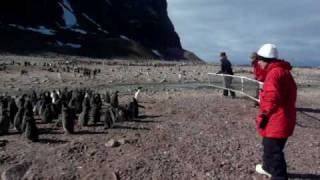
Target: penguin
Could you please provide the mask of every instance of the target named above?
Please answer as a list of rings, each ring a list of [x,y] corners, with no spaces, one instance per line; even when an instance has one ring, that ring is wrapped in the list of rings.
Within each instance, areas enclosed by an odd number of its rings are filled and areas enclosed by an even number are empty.
[[[64,130],[66,134],[73,134],[74,132],[74,126],[76,117],[75,110],[75,109],[69,107],[65,104],[63,104],[62,107],[62,125]]]
[[[133,98],[133,101],[130,103],[132,103],[131,107],[132,105],[133,115],[134,118],[138,118],[139,116],[139,107],[144,108],[146,107],[143,106],[138,104],[138,102],[136,98]]]
[[[27,110],[25,114],[25,118],[24,116],[25,121],[26,125],[25,123],[24,135],[27,139],[33,142],[37,142],[39,139],[39,134],[38,129],[36,125],[35,119],[34,119],[32,111],[28,110]]]
[[[142,87],[138,87],[136,92],[135,93],[134,97],[138,102],[139,95],[141,91]]]
[[[90,109],[91,109],[89,96],[90,95],[86,94],[82,104],[82,112],[80,114],[79,118],[79,122],[81,126],[86,126],[88,125],[89,115]]]
[[[106,91],[105,98],[105,102],[109,104],[110,104],[111,100],[110,94],[109,91]]]
[[[111,108],[107,108],[109,109],[109,113],[112,121],[112,125],[115,124],[116,120],[117,122],[117,117],[116,112],[117,114],[117,109],[112,107],[109,107]]]
[[[136,115],[137,103],[135,103],[135,98],[133,98],[133,101],[129,102],[128,106],[127,107],[128,116],[133,119],[137,116]]]
[[[18,111],[15,116],[14,121],[14,126],[17,131],[21,133],[23,132],[21,128],[22,126],[23,117],[25,112],[25,108],[24,107],[20,107],[18,110]]]
[[[10,122],[9,113],[7,109],[2,109],[0,120],[0,135],[3,135],[8,134],[10,126]]]
[[[15,116],[18,111],[18,108],[15,102],[14,98],[10,98],[8,106],[9,115],[9,119],[12,126],[14,125],[14,120]]]
[[[112,118],[111,115],[110,108],[108,108],[104,111],[103,116],[104,114],[103,119],[104,117],[103,121],[104,125],[104,129],[107,129],[112,128],[114,123]]]
[[[112,95],[111,100],[111,102],[110,103],[113,108],[118,108],[119,105],[118,96],[119,91],[117,91]]]
[[[23,116],[20,127],[21,131],[24,132],[26,127],[26,120],[29,119],[27,118],[31,116],[33,119],[33,110],[31,101],[27,100],[25,101],[24,110],[25,110]]]
[[[44,109],[42,113],[40,114],[41,118],[44,123],[51,123],[53,119],[52,109],[51,108],[51,104],[43,104],[43,109]]]
[[[97,102],[95,97],[92,97],[90,101],[91,107],[89,113],[89,118],[90,124],[93,124],[94,125],[100,121],[100,108],[98,102]]]

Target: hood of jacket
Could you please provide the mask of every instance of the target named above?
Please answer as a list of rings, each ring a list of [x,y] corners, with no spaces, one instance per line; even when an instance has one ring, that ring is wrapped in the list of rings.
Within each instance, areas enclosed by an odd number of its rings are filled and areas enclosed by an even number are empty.
[[[279,67],[290,71],[291,69],[292,71],[292,67],[290,63],[284,60],[278,60],[271,62],[267,68],[266,71],[268,72],[274,68],[278,68]]]

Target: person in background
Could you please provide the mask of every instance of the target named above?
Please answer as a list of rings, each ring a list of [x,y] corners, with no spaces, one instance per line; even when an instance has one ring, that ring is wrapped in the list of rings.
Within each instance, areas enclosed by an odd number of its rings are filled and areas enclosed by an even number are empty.
[[[256,172],[266,175],[274,180],[284,180],[288,179],[286,162],[283,150],[288,139],[293,133],[296,122],[296,108],[297,86],[290,72],[293,67],[286,61],[278,59],[278,51],[276,46],[272,44],[264,44],[257,52],[257,62],[261,69],[265,70],[265,75],[261,78],[265,81],[260,95],[260,110],[256,120],[256,124],[257,130],[262,137],[263,153],[263,164],[256,164]]]
[[[234,74],[232,69],[232,65],[230,61],[229,61],[225,52],[221,52],[220,55],[221,68],[219,72],[216,74],[221,74],[232,75]],[[223,84],[226,89],[223,90],[223,96],[228,96],[228,92],[230,91],[230,94],[232,98],[235,98],[235,92],[227,89],[231,89],[232,79],[234,79],[230,76],[223,76]]]
[[[265,71],[262,69],[261,68],[258,63],[258,59],[257,58],[258,56],[256,52],[253,52],[250,58],[251,58],[251,64],[253,68],[254,79],[258,81],[263,82],[264,80],[265,75]],[[259,83],[257,83],[256,91],[256,95],[255,98],[258,99],[259,99],[259,95],[261,88]],[[259,104],[256,100],[255,102],[255,106],[259,106]]]

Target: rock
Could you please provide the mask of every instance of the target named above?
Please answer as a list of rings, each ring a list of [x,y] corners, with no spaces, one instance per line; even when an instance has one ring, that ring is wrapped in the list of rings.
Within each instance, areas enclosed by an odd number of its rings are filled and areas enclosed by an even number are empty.
[[[118,142],[122,145],[127,143],[129,142],[125,139],[119,139]]]
[[[121,145],[121,143],[120,142],[113,139],[109,140],[105,145],[107,147],[117,147]]]
[[[14,165],[3,172],[1,176],[2,180],[18,180],[23,179],[24,176],[32,164],[33,163],[28,162],[24,162],[19,164]]]
[[[2,147],[7,146],[5,145],[9,142],[6,140],[0,140],[0,147]]]
[[[162,83],[167,82],[167,79],[165,78],[161,80],[160,79],[160,83]]]

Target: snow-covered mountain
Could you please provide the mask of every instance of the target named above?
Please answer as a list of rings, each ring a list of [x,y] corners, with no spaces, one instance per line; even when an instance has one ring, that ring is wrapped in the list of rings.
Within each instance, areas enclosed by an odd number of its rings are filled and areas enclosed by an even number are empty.
[[[185,59],[187,55],[190,58],[190,52],[183,50],[178,34],[176,33],[167,13],[167,0],[56,0],[0,0],[0,51],[5,52],[28,53],[52,51],[62,53],[83,55],[99,57],[136,57],[174,59]]]

